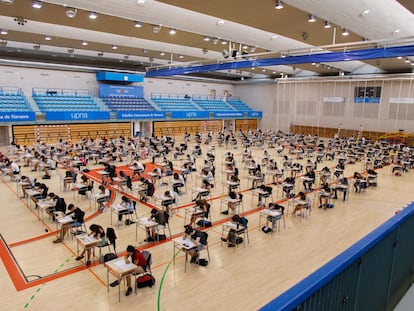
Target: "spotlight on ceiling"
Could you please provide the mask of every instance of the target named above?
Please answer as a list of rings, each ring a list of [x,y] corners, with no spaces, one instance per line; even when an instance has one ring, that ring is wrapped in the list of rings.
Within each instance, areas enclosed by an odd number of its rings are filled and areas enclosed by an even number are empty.
[[[10,5],[14,3],[16,1],[14,0],[1,0],[1,3]]]
[[[38,50],[40,49],[40,44],[33,44],[33,49]]]
[[[104,55],[104,52],[100,51],[102,52],[98,52],[97,54],[100,58],[101,57]]]
[[[164,56],[165,54],[165,52],[160,52],[160,56]]]
[[[119,49],[118,48],[118,46],[116,45],[112,45],[112,49],[115,50]]]
[[[348,36],[349,34],[349,33],[344,27],[342,30],[342,35],[344,36]]]
[[[208,49],[204,48],[203,47],[202,51],[205,55],[206,54],[208,53]]]
[[[69,54],[73,54],[75,50],[74,48],[68,48],[67,51]]]
[[[4,29],[2,29],[0,33],[2,34],[0,35],[7,35],[8,34],[8,30]]]
[[[46,41],[51,41],[52,39],[52,37],[48,35],[46,35],[45,38]]]
[[[16,16],[18,17],[14,18],[14,22],[15,20],[19,26],[20,25],[22,26],[26,24],[27,22],[27,20],[20,16]]]
[[[277,0],[276,2],[275,9],[279,10],[284,8],[283,3],[281,0]]]
[[[209,36],[205,36],[204,39],[204,41],[210,41],[210,37]]]
[[[221,44],[225,45],[228,44],[228,41],[224,39],[222,39]]]
[[[175,30],[177,29],[171,28],[169,32],[170,35],[175,35],[177,31]]]
[[[137,0],[137,5],[140,6],[144,6],[145,4],[145,0]]]
[[[88,44],[88,42],[84,40],[83,40],[81,44],[84,46],[87,46]]]
[[[310,14],[308,18],[308,22],[312,22],[310,23],[316,22],[316,17],[312,14]]]
[[[93,19],[93,20],[97,19],[98,16],[96,12],[91,12],[93,11],[89,12],[89,19]]]
[[[325,29],[327,29],[331,28],[331,25],[329,21],[325,21],[324,26]]]
[[[252,53],[256,52],[256,47],[254,46],[253,45],[250,49],[251,54]]]
[[[217,37],[213,39],[213,43],[214,45],[218,44],[219,40]]]
[[[153,25],[153,33],[159,33],[161,29],[161,25]]]
[[[65,13],[67,14],[65,15],[69,18],[75,18],[77,13],[77,9],[75,8],[68,8]]]
[[[134,27],[139,28],[141,28],[143,26],[141,22],[139,21],[135,21]]]
[[[42,7],[43,6],[41,1],[35,0],[32,2],[32,7],[37,9],[41,9]]]
[[[179,57],[178,55],[179,59],[183,59],[184,57],[184,55],[179,55]]]

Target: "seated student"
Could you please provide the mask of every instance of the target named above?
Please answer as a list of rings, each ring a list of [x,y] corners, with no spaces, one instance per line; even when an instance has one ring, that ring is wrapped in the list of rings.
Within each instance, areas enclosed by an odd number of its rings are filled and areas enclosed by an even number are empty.
[[[89,179],[86,175],[82,175],[81,178],[82,184],[85,186],[80,187],[78,190],[78,194],[81,195],[86,195],[87,191],[91,191],[93,188],[93,180]]]
[[[366,180],[362,175],[362,174],[358,172],[354,172],[353,179],[354,177],[354,187],[356,192],[361,192],[361,189],[365,189],[367,185]]]
[[[109,201],[110,199],[111,194],[110,190],[103,185],[98,186],[99,192],[96,196],[97,198],[96,202],[99,204],[98,209],[103,212],[106,208],[104,204],[104,203]]]
[[[80,209],[79,207],[75,207],[75,205],[73,204],[69,204],[68,207],[69,212],[65,214],[68,216],[71,216],[74,222],[63,225],[62,229],[59,236],[53,243],[58,243],[62,242],[67,231],[71,228],[77,228],[81,227],[84,222],[84,218],[85,212]]]
[[[104,228],[99,225],[95,224],[92,224],[89,228],[90,232],[87,236],[92,236],[97,239],[100,240],[100,245],[106,245],[105,234]],[[85,252],[87,253],[87,258],[86,265],[90,265],[91,263],[90,258],[91,253],[91,249],[89,248],[83,250],[78,257],[74,259],[78,261],[84,258]]]
[[[176,198],[174,194],[176,193],[168,190],[166,190],[163,195],[162,201],[161,204],[166,210],[169,215],[170,213],[170,205],[176,203]]]
[[[276,211],[278,211],[282,214],[284,214],[285,207],[276,203],[269,203],[268,209]]]
[[[247,218],[240,216],[236,214],[231,218],[231,222],[237,225],[236,229],[230,229],[226,238],[222,237],[221,240],[228,243],[228,247],[234,247],[237,243],[236,239],[238,231],[244,230],[247,228],[247,224],[248,222]]]
[[[121,179],[123,179],[123,181],[122,181],[118,184],[122,191],[124,191],[124,184],[132,193],[132,182],[131,177],[124,172],[125,171],[120,171],[119,174]]]
[[[67,206],[64,198],[60,197],[54,193],[53,192],[49,194],[49,197],[55,201],[56,203],[54,207],[51,207],[47,209],[47,213],[52,216],[53,221],[54,220],[57,218],[54,216],[58,215],[62,215],[63,216],[66,212]]]
[[[243,194],[239,192],[235,192],[231,191],[229,194],[229,198],[231,199],[228,203],[228,208],[227,210],[222,212],[222,214],[227,215],[229,214],[229,210],[231,210],[234,215],[235,211],[235,210],[237,206],[237,205],[241,204],[243,198]]]
[[[264,193],[259,193],[258,198],[258,202],[257,206],[261,206],[263,205],[262,201],[263,197],[269,197],[272,193],[273,188],[264,184],[263,184],[258,188]]]
[[[184,187],[185,183],[184,177],[181,175],[177,173],[174,173],[173,175],[173,179],[172,183],[173,191],[179,194],[181,194],[180,188]]]
[[[166,212],[159,210],[155,208],[152,208],[151,213],[150,219],[151,219],[158,223],[158,225],[154,227],[151,228],[151,230],[147,228],[147,237],[146,241],[148,242],[155,241],[156,239],[156,232],[165,227],[167,221],[166,218]]]
[[[320,202],[319,208],[326,207],[328,207],[328,201],[332,194],[332,189],[326,181],[325,183],[321,184],[320,190],[322,191],[319,194],[319,204]],[[323,201],[324,199],[325,203],[323,203]]]
[[[304,179],[303,184],[305,190],[312,191],[312,186],[315,182],[315,173],[313,169],[312,168],[308,168],[306,173],[305,173],[304,177],[306,177],[306,179]]]
[[[187,225],[183,227],[185,228],[184,236],[184,239],[189,238],[190,238],[195,241],[198,245],[194,248],[189,250],[188,253],[189,254],[191,258],[190,263],[197,263],[199,255],[199,253],[207,244],[208,233],[193,228],[193,227],[189,225]]]
[[[200,210],[200,212],[196,212],[191,215],[191,219],[189,224],[190,226],[194,226],[196,219],[199,218],[207,219],[209,216],[211,205],[205,199],[201,199],[197,201],[196,202],[196,208],[197,206]]]
[[[140,274],[145,272],[145,268],[147,264],[147,262],[145,258],[141,252],[133,246],[132,245],[128,245],[126,250],[125,261],[126,264],[133,263],[138,266],[135,270],[135,273]],[[128,296],[132,293],[132,291],[131,274],[126,275],[127,289],[125,295]],[[117,286],[119,283],[118,279],[110,284],[111,287]]]
[[[135,213],[135,210],[133,202],[128,197],[124,196],[122,196],[120,205],[126,209],[121,211],[118,214],[118,224],[121,225],[123,224],[122,219],[124,215],[132,214]]]
[[[344,178],[339,179],[339,184],[334,187],[333,189],[334,193],[334,195],[333,199],[337,199],[337,192],[338,190],[343,192],[343,198],[344,202],[346,200],[346,196],[348,191],[348,180],[345,176]]]
[[[140,196],[140,200],[144,202],[147,202],[149,198],[147,197],[152,197],[155,191],[155,188],[153,183],[147,179],[146,179],[142,177],[140,178],[140,182],[141,182],[143,187],[146,189],[139,191]]]
[[[12,178],[14,179],[12,180],[17,180],[16,177],[19,173],[20,175],[20,167],[16,162],[12,161],[7,166],[10,170],[7,174]]]
[[[140,161],[133,163],[133,174],[132,179],[134,179],[137,175],[139,179],[141,176],[140,174],[144,172],[145,171],[145,167]]]
[[[162,173],[160,168],[159,167],[155,167],[152,172],[152,174],[150,174],[151,178],[151,181],[154,185],[156,182],[156,181],[162,178]]]
[[[301,211],[303,209],[309,209],[311,206],[310,202],[310,198],[303,192],[300,192],[293,198],[297,200],[295,203],[295,205],[293,213],[295,216],[297,211]]]
[[[22,198],[25,197],[26,197],[26,189],[31,189],[35,187],[35,183],[36,179],[34,179],[29,176],[22,176],[20,185],[21,183],[22,194],[23,192]]]
[[[198,193],[195,199],[191,200],[194,202],[195,202],[203,197],[201,196],[205,196],[209,195],[211,190],[214,186],[214,185],[209,183],[207,180],[203,180],[200,188],[205,189],[205,191],[199,192]]]

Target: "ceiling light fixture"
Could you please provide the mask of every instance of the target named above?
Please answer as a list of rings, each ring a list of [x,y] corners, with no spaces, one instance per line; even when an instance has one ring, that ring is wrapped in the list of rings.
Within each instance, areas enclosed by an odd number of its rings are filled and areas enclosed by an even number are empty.
[[[213,39],[213,43],[214,45],[218,44],[219,40],[220,39],[216,37],[216,38]]]
[[[87,46],[88,44],[88,42],[84,40],[84,42],[83,40],[81,44],[84,46]]]
[[[391,33],[394,35],[398,34],[400,31],[400,29],[396,29]]]
[[[165,55],[165,52],[160,52],[160,55],[163,56]]]
[[[170,35],[175,35],[177,31],[175,30],[177,29],[171,28],[169,32]]]
[[[137,5],[140,6],[144,6],[145,4],[145,0],[137,0]]]
[[[218,26],[220,26],[224,25],[224,20],[218,20],[217,23]]]
[[[0,33],[3,35],[7,35],[8,34],[8,30],[4,29],[2,29]]]
[[[77,9],[75,8],[68,8],[70,9],[66,10],[66,12],[65,12],[67,17],[69,18],[73,18],[76,17],[77,11]]]
[[[46,42],[47,41],[51,41],[52,39],[52,37],[47,35],[45,37]]]
[[[256,47],[252,46],[250,49],[250,52],[254,53],[256,51]]]
[[[184,57],[184,55],[179,55],[179,57],[178,55],[179,59],[183,59]]]
[[[308,22],[312,22],[310,23],[316,22],[316,17],[312,14],[310,14],[308,18]]]
[[[119,49],[118,48],[118,46],[116,45],[112,45],[112,49],[115,50]]]
[[[161,29],[161,25],[153,25],[153,33],[159,33]]]
[[[272,35],[271,38],[271,40],[274,40],[278,38],[278,36],[276,35]]]
[[[93,20],[97,19],[98,16],[96,12],[89,12],[89,19],[93,19]]]
[[[37,9],[41,9],[42,7],[43,6],[41,1],[35,0],[32,2],[32,7]]]
[[[245,49],[243,50],[248,49],[248,45],[244,44],[242,45],[242,49]]]
[[[368,9],[365,10],[360,13],[360,16],[364,17],[368,15],[370,12],[370,10]]]
[[[277,0],[275,7],[275,9],[279,10],[284,8],[283,3],[281,0]]]
[[[331,28],[331,25],[329,21],[325,21],[324,26],[325,29],[327,29]]]
[[[40,44],[33,44],[33,48],[36,50],[40,49]]]
[[[410,63],[411,62],[409,58],[406,58],[405,62],[408,63]]]
[[[75,50],[74,48],[68,48],[67,51],[69,54],[73,54]]]
[[[204,37],[204,41],[210,41],[210,37],[206,36]]]
[[[344,27],[342,30],[342,35],[344,36],[348,36],[349,34],[349,33]]]
[[[98,52],[97,54],[100,58],[101,57],[104,55],[104,52],[100,51],[102,52]]]
[[[397,59],[402,59],[402,56],[398,56]]]
[[[135,21],[134,27],[139,28],[141,28],[143,26],[141,22],[139,21]]]
[[[4,4],[10,5],[14,3],[16,1],[14,0],[2,0],[0,1]]]
[[[228,44],[228,41],[224,39],[223,38],[221,44],[224,45]]]

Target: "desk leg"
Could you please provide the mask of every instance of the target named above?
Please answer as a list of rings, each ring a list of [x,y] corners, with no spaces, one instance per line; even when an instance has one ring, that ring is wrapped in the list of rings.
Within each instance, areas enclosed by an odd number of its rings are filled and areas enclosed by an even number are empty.
[[[121,289],[120,291],[121,283],[121,278],[122,277],[118,276],[118,299],[119,297],[118,301],[120,302],[121,298],[120,300],[121,296]]]
[[[109,268],[107,268],[107,291],[109,294]]]

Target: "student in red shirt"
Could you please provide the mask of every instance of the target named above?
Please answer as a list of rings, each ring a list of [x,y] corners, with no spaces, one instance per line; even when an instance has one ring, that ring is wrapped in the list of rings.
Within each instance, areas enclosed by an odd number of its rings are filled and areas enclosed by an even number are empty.
[[[141,252],[133,246],[132,245],[128,245],[126,249],[127,253],[125,256],[125,263],[129,263],[132,262],[138,266],[135,272],[139,274],[140,273],[144,273],[146,269],[144,269],[147,264],[146,260]],[[128,275],[126,278],[128,288],[126,292],[126,296],[129,296],[132,292],[131,279],[131,275]]]

